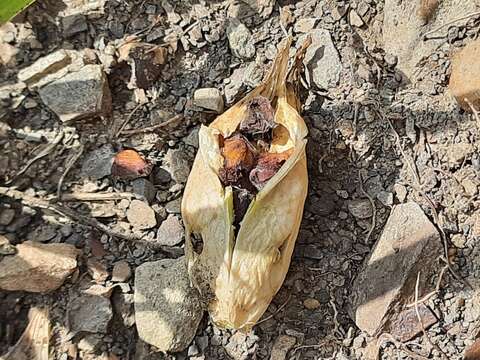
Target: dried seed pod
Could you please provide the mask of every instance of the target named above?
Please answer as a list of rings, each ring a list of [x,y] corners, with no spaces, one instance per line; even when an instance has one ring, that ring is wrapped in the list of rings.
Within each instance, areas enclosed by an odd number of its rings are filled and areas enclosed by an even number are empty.
[[[114,177],[120,178],[126,180],[132,180],[141,177],[147,176],[151,173],[153,165],[149,163],[137,152],[134,150],[128,149],[121,151],[115,155],[113,163],[111,172]]]
[[[295,91],[304,53],[309,44],[309,40],[298,50],[292,69],[288,73],[288,56],[292,38],[287,38],[264,82],[207,127],[202,126],[199,132],[199,149],[187,182],[182,202],[182,214],[186,229],[186,252],[190,279],[207,301],[210,315],[215,323],[223,327],[247,330],[251,329],[263,314],[285,279],[302,217],[308,182],[305,150],[307,130],[305,123],[298,112],[300,104]],[[253,122],[261,123],[253,136],[270,132],[268,154],[260,154],[256,163],[260,191],[245,192],[245,187],[230,186],[223,179],[222,170],[231,160],[224,142]],[[252,104],[261,111],[252,118]],[[270,120],[267,108],[273,104]],[[234,157],[233,165],[237,163],[238,157]],[[241,151],[243,160],[248,157]],[[259,97],[267,99],[258,101]],[[245,212],[245,204],[249,204]]]

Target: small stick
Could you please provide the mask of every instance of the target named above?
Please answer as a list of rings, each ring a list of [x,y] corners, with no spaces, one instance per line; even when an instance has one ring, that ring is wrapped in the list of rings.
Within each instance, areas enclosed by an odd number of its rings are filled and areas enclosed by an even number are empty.
[[[425,40],[427,36],[440,30],[446,27],[459,21],[468,19],[475,16],[480,15],[480,12],[474,12],[465,16],[455,19],[444,24],[434,29],[429,31],[423,35],[423,36]]]
[[[6,187],[0,187],[0,196],[6,196],[19,201],[28,206],[50,210],[62,216],[64,216],[76,221],[81,224],[88,227],[97,229],[113,237],[114,237],[130,241],[138,240],[132,235],[124,234],[116,231],[98,221],[99,220],[82,215],[67,207],[56,204],[52,204],[47,200],[27,195],[23,192]]]
[[[63,131],[60,131],[58,135],[56,136],[52,142],[47,145],[44,149],[40,151],[40,153],[30,160],[28,162],[13,178],[5,183],[7,185],[11,184],[11,183],[21,175],[27,171],[30,167],[32,165],[37,161],[42,158],[48,155],[58,144],[62,140],[64,135]]]
[[[470,101],[466,98],[464,98],[464,100],[469,106],[477,122],[477,124],[480,128],[480,120],[479,113],[478,111]]]
[[[120,133],[122,133],[122,132],[125,127],[129,122],[131,119],[133,115],[140,107],[144,105],[145,104],[138,104],[129,114],[127,117],[127,118],[122,124],[117,132],[116,132],[114,137],[117,138]]]
[[[364,190],[363,185],[363,181],[360,170],[359,172],[359,184],[361,192],[368,198],[372,207],[372,212],[373,212],[372,216],[372,220],[370,229],[365,240],[365,244],[368,244],[368,242],[375,228],[376,224],[376,209],[374,201],[370,195]]]
[[[418,174],[413,166],[410,162],[405,153],[401,144],[400,137],[398,133],[393,126],[389,118],[385,116],[377,110],[382,118],[386,120],[393,132],[395,136],[397,145],[409,169],[414,180],[414,184],[410,184],[414,190],[426,200],[432,212],[433,221],[439,231],[442,242],[443,242],[444,252],[449,270],[456,279],[464,284],[469,288],[474,289],[471,285],[467,280],[460,277],[455,271],[452,267],[450,260],[448,256],[448,244],[446,235],[440,223],[438,213],[435,206],[433,202],[427,194],[421,189],[421,185]]]
[[[446,264],[442,269],[440,273],[439,278],[437,281],[436,287],[435,290],[429,293],[420,299],[419,298],[418,303],[423,303],[428,300],[433,296],[437,294],[440,290],[441,282],[443,278],[445,272],[448,268],[448,266]],[[406,306],[408,308],[414,307],[417,305],[417,301]]]
[[[130,199],[136,196],[131,193],[127,192],[113,193],[105,193],[107,192],[95,193],[74,192],[72,193],[67,193],[62,195],[61,198],[57,198],[58,201],[63,202],[88,201],[104,201],[115,200]]]
[[[65,178],[73,166],[83,153],[84,149],[84,144],[80,145],[79,151],[72,157],[72,158],[68,160],[66,167],[62,175],[61,176],[57,185],[57,198],[60,199],[62,195],[61,195],[63,183]]]
[[[429,344],[438,351],[448,360],[448,357],[438,345],[432,342],[425,328],[422,317],[421,317],[418,306],[419,287],[420,279],[420,270],[417,274],[417,278],[415,288],[415,310],[417,317],[418,320],[421,326],[424,337]]]
[[[398,349],[405,352],[406,354],[415,359],[424,360],[429,360],[429,358],[419,355],[412,351],[403,343],[394,338],[391,334],[387,333],[383,333],[379,338],[379,340],[381,343],[385,342],[389,342],[393,343],[396,347]]]
[[[289,295],[289,296],[285,302],[272,314],[261,320],[256,323],[256,325],[260,324],[267,321],[271,319],[275,316],[287,305],[291,298],[291,295]]]
[[[168,125],[177,121],[183,117],[182,115],[177,115],[159,124],[143,128],[130,130],[122,130],[121,129],[120,134],[129,136],[130,135],[153,132]]]

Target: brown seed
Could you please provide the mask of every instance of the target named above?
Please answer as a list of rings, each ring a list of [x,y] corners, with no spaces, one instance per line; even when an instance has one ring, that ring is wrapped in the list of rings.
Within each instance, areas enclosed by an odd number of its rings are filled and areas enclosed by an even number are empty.
[[[139,153],[134,150],[123,150],[118,153],[115,157],[112,167],[112,176],[120,178],[126,180],[132,180],[141,177],[148,176],[151,171],[153,166],[144,159]]]

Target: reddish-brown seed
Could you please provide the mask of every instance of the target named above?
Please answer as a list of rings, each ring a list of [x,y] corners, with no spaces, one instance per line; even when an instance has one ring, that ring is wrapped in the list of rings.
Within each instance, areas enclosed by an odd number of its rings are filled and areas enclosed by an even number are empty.
[[[152,165],[143,158],[139,153],[134,150],[123,150],[116,154],[112,167],[112,176],[120,178],[126,180],[130,180],[135,179],[141,177],[148,176],[152,170]]]

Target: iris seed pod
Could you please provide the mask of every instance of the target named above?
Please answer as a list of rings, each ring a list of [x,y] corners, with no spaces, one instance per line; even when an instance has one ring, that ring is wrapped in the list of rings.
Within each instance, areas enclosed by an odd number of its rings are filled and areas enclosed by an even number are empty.
[[[311,39],[306,40],[295,56],[292,67],[288,72],[289,53],[292,39],[288,38],[280,49],[269,73],[260,85],[227,111],[215,119],[208,127],[202,126],[199,132],[199,149],[186,185],[182,202],[182,215],[186,230],[186,254],[189,276],[193,285],[198,289],[207,303],[210,316],[218,326],[249,331],[262,316],[285,279],[300,226],[307,192],[308,181],[305,149],[308,130],[299,112],[300,106],[297,91],[303,57]],[[219,175],[225,160],[222,155],[222,141],[239,130],[240,124],[246,115],[248,103],[253,99],[260,96],[268,99],[273,107],[275,123],[268,152],[289,154],[288,158],[279,169],[254,196],[237,228],[234,224],[235,211],[232,186],[224,186]]]

